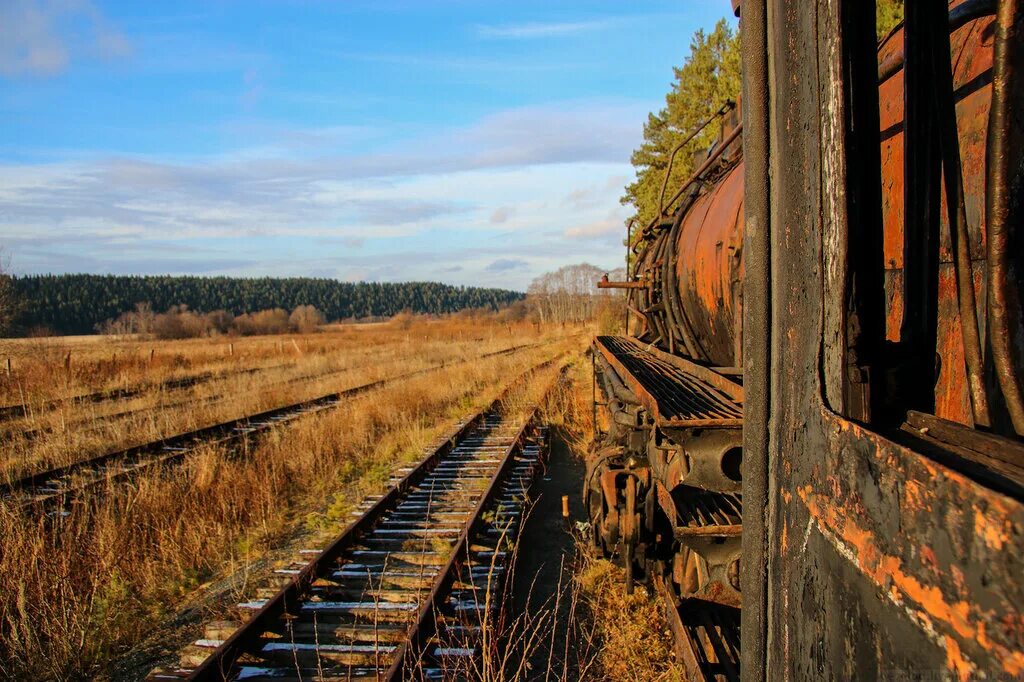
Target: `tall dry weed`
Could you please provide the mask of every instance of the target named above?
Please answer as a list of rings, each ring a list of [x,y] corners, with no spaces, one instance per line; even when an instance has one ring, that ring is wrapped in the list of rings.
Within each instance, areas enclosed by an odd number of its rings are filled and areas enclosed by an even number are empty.
[[[503,380],[554,352],[556,345],[526,353],[458,365],[361,396],[329,412],[278,430],[240,456],[215,449],[190,457],[182,468],[146,475],[95,500],[74,506],[66,516],[41,519],[0,505],[0,670],[21,679],[76,679],[107,675],[117,660],[162,626],[187,596],[214,579],[246,571],[265,555],[298,536],[324,530],[338,531],[354,501],[382,486],[395,465],[420,457],[424,446],[470,406],[482,406],[496,394]]]

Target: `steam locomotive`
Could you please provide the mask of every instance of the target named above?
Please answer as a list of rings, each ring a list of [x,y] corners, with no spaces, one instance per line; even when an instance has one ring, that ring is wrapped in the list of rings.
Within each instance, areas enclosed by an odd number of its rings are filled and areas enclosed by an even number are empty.
[[[598,336],[591,347],[607,430],[588,463],[584,492],[595,546],[624,564],[627,590],[644,580],[664,598],[682,666],[690,679],[878,679],[893,674],[960,679],[1024,675],[1024,443],[1024,318],[1019,280],[1024,257],[1024,18],[1016,0],[907,3],[905,22],[877,42],[874,2],[746,0],[733,4],[741,23],[743,89],[739,104],[727,103],[704,126],[718,126],[719,137],[681,187],[662,189],[660,216],[634,231],[632,272],[622,282],[601,281],[598,287],[626,289],[627,336]]]

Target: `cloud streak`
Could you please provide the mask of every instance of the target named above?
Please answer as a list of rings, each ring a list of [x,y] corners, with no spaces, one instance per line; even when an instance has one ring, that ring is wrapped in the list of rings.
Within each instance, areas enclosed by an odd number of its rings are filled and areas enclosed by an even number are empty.
[[[136,156],[103,157],[63,163],[0,163],[0,230],[18,271],[125,271],[133,261],[139,270],[154,267],[176,272],[216,272],[220,268],[232,274],[301,274],[307,267],[345,279],[383,279],[436,278],[439,271],[460,282],[522,287],[541,269],[590,252],[592,260],[601,260],[603,229],[565,227],[565,192],[573,187],[600,188],[623,173],[636,136],[637,107],[623,102],[569,103],[506,110],[464,125],[373,152],[311,156],[304,147],[274,149],[272,156],[244,149],[230,155],[186,160]],[[571,210],[573,219],[585,226],[606,219],[620,192],[594,190],[591,200]],[[197,253],[170,257],[165,252],[167,243],[195,245]],[[398,251],[415,247],[433,251],[415,261],[396,260]],[[459,264],[459,270],[438,271],[437,263]],[[323,253],[336,255],[330,262],[309,262]],[[357,249],[350,261],[337,256]]]
[[[476,32],[479,37],[497,39],[535,39],[570,36],[607,29],[613,24],[613,20],[606,19],[602,20],[570,22],[535,22],[500,25],[476,25]]]
[[[45,2],[41,0],[7,0],[0,4],[0,74],[7,76],[51,76],[65,70],[73,58],[95,55],[105,59],[124,58],[132,53],[132,46],[126,36],[113,26],[93,4],[85,0],[78,2]]]

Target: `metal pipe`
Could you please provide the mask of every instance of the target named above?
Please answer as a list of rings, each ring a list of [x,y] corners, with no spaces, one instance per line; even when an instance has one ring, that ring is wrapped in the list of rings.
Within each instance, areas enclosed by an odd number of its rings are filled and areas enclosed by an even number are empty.
[[[995,25],[992,90],[986,153],[986,206],[988,297],[988,335],[997,376],[1014,429],[1020,435],[1024,435],[1024,392],[1021,387],[1019,370],[1015,367],[1014,347],[1021,339],[1013,339],[1015,330],[1009,316],[1020,312],[1012,309],[1014,297],[1010,292],[1010,246],[1014,238],[1015,221],[1021,218],[1020,196],[1022,177],[1019,150],[1013,150],[1011,135],[1020,133],[1012,130],[1014,111],[1011,105],[1021,98],[1014,95],[1016,71],[1022,56],[1019,41],[1023,39],[1021,11],[1017,0],[1000,0]]]
[[[669,208],[676,203],[690,185],[697,181],[722,155],[728,147],[739,135],[743,130],[743,124],[739,124],[729,133],[708,157],[679,188],[669,201],[669,205],[665,208]],[[650,223],[652,228],[657,221],[656,218]]]
[[[949,12],[949,32],[954,32],[971,21],[994,14],[996,10],[996,0],[967,0]],[[892,54],[879,65],[878,74],[878,80],[879,84],[883,83],[900,71],[904,64],[904,53],[900,51]]]
[[[625,261],[625,277],[626,281],[630,281],[630,254],[631,232],[636,219],[634,216],[626,222]],[[625,298],[624,323],[624,335],[629,336],[629,312],[628,308],[631,301],[631,291],[624,292]]]
[[[743,598],[740,620],[740,656],[742,673],[750,680],[769,679],[769,656],[768,637],[770,616],[774,616],[780,596],[768,589],[769,547],[776,547],[775,523],[777,487],[769,482],[769,470],[777,475],[783,469],[770,454],[770,428],[773,399],[772,373],[782,374],[778,358],[773,357],[772,253],[771,190],[772,167],[781,161],[772,146],[771,87],[778,84],[769,68],[769,37],[778,42],[786,39],[775,32],[777,17],[769,24],[767,0],[741,0],[742,124],[750,133],[744,135],[744,216],[743,249],[744,272],[742,349],[745,393],[742,436],[744,455],[742,489],[744,507],[740,582]],[[672,609],[670,623],[680,623],[678,610]],[[780,241],[777,248],[784,250],[784,244]]]
[[[681,142],[675,146],[670,154],[669,161],[665,173],[659,196],[659,215],[664,215],[664,197],[671,173],[675,158],[678,152],[704,130],[709,125],[714,121],[732,109],[736,104],[728,100],[718,111],[702,123],[697,129],[693,131]]]
[[[990,426],[990,420],[987,396],[984,384],[984,372],[970,248],[970,238],[965,207],[962,169],[954,97],[954,88],[949,37],[941,32],[936,37],[935,51],[932,59],[935,81],[934,96],[938,117],[941,152],[951,244],[953,250],[958,302],[969,392],[975,425]]]

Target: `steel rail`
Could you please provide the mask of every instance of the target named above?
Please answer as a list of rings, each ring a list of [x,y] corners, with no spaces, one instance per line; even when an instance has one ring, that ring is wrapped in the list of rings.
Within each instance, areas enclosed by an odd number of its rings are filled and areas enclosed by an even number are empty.
[[[471,517],[466,521],[448,561],[432,588],[428,598],[421,607],[416,621],[410,629],[406,639],[399,647],[393,662],[383,679],[389,682],[404,679],[411,663],[420,661],[429,638],[436,632],[437,626],[436,614],[459,574],[459,565],[464,559],[468,561],[470,554],[470,543],[485,525],[484,512],[491,508],[500,491],[503,480],[507,477],[514,462],[514,454],[520,449],[528,431],[540,416],[540,407],[536,406],[504,454],[501,464],[492,478],[487,490],[478,503]],[[547,394],[557,381],[557,377],[544,393]]]
[[[343,555],[354,548],[396,510],[403,499],[432,473],[469,436],[478,430],[489,414],[495,414],[513,389],[531,375],[557,362],[557,357],[535,366],[516,379],[486,408],[475,413],[467,419],[434,450],[418,463],[364,512],[272,597],[262,604],[252,617],[219,645],[201,664],[190,670],[180,670],[170,674],[152,673],[149,679],[181,679],[209,681],[231,679],[241,657],[255,650],[266,633],[275,631],[283,622],[295,619],[302,602],[316,581],[336,570]],[[420,607],[418,620],[408,631],[406,640],[385,679],[393,679],[393,671],[403,669],[398,663],[406,660],[408,653],[417,650],[407,645],[412,641],[420,641],[426,630],[421,622],[428,617],[444,590],[442,582],[450,588],[452,572],[460,553],[468,548],[467,539],[472,537],[470,529],[478,529],[488,502],[492,501],[496,483],[505,477],[516,452],[522,449],[523,439],[535,422],[538,411],[534,410],[530,418],[523,423],[504,452],[502,463],[491,477],[487,492],[463,526],[459,536],[460,540],[452,551],[445,569],[434,582],[427,602]],[[428,518],[434,512],[428,507],[424,517]]]
[[[156,410],[167,410],[187,405],[208,404],[230,397],[228,394],[220,393],[197,400],[187,398],[168,403],[162,403],[155,405],[124,410],[108,414],[100,415],[92,420],[98,419],[102,423],[85,426],[83,430],[98,431],[112,420],[121,419]],[[268,383],[261,388],[265,389],[285,386],[305,381],[313,381],[320,382],[336,375],[364,368],[365,364],[353,367],[337,369],[321,373],[306,374]],[[537,347],[544,344],[539,342],[530,344],[522,344],[482,354],[473,359],[480,359],[517,352],[525,349]],[[4,435],[16,435],[27,440],[33,440],[47,433],[54,432],[54,428],[42,427],[21,431],[12,431]],[[450,363],[443,362],[433,365],[428,369],[438,369],[467,362],[469,360],[457,360]],[[256,368],[256,370],[269,370],[283,367],[286,365],[278,365],[265,368]],[[74,423],[73,427],[90,421],[90,419],[85,419]],[[253,373],[256,371],[247,369],[245,373]],[[219,378],[231,378],[226,375]]]
[[[443,365],[421,369],[382,379],[307,400],[249,415],[59,467],[25,476],[9,483],[0,484],[0,498],[9,498],[27,494],[28,499],[18,500],[19,507],[45,510],[73,496],[111,482],[131,477],[155,465],[166,465],[181,461],[198,447],[205,445],[231,445],[300,417],[330,409],[343,400],[404,380],[452,366]],[[84,482],[64,487],[56,487],[59,483],[94,471],[101,475]],[[122,465],[118,471],[103,471],[115,465]],[[515,353],[515,347],[497,353]],[[462,360],[459,364],[480,359]],[[33,495],[31,491],[40,489],[40,493]]]

